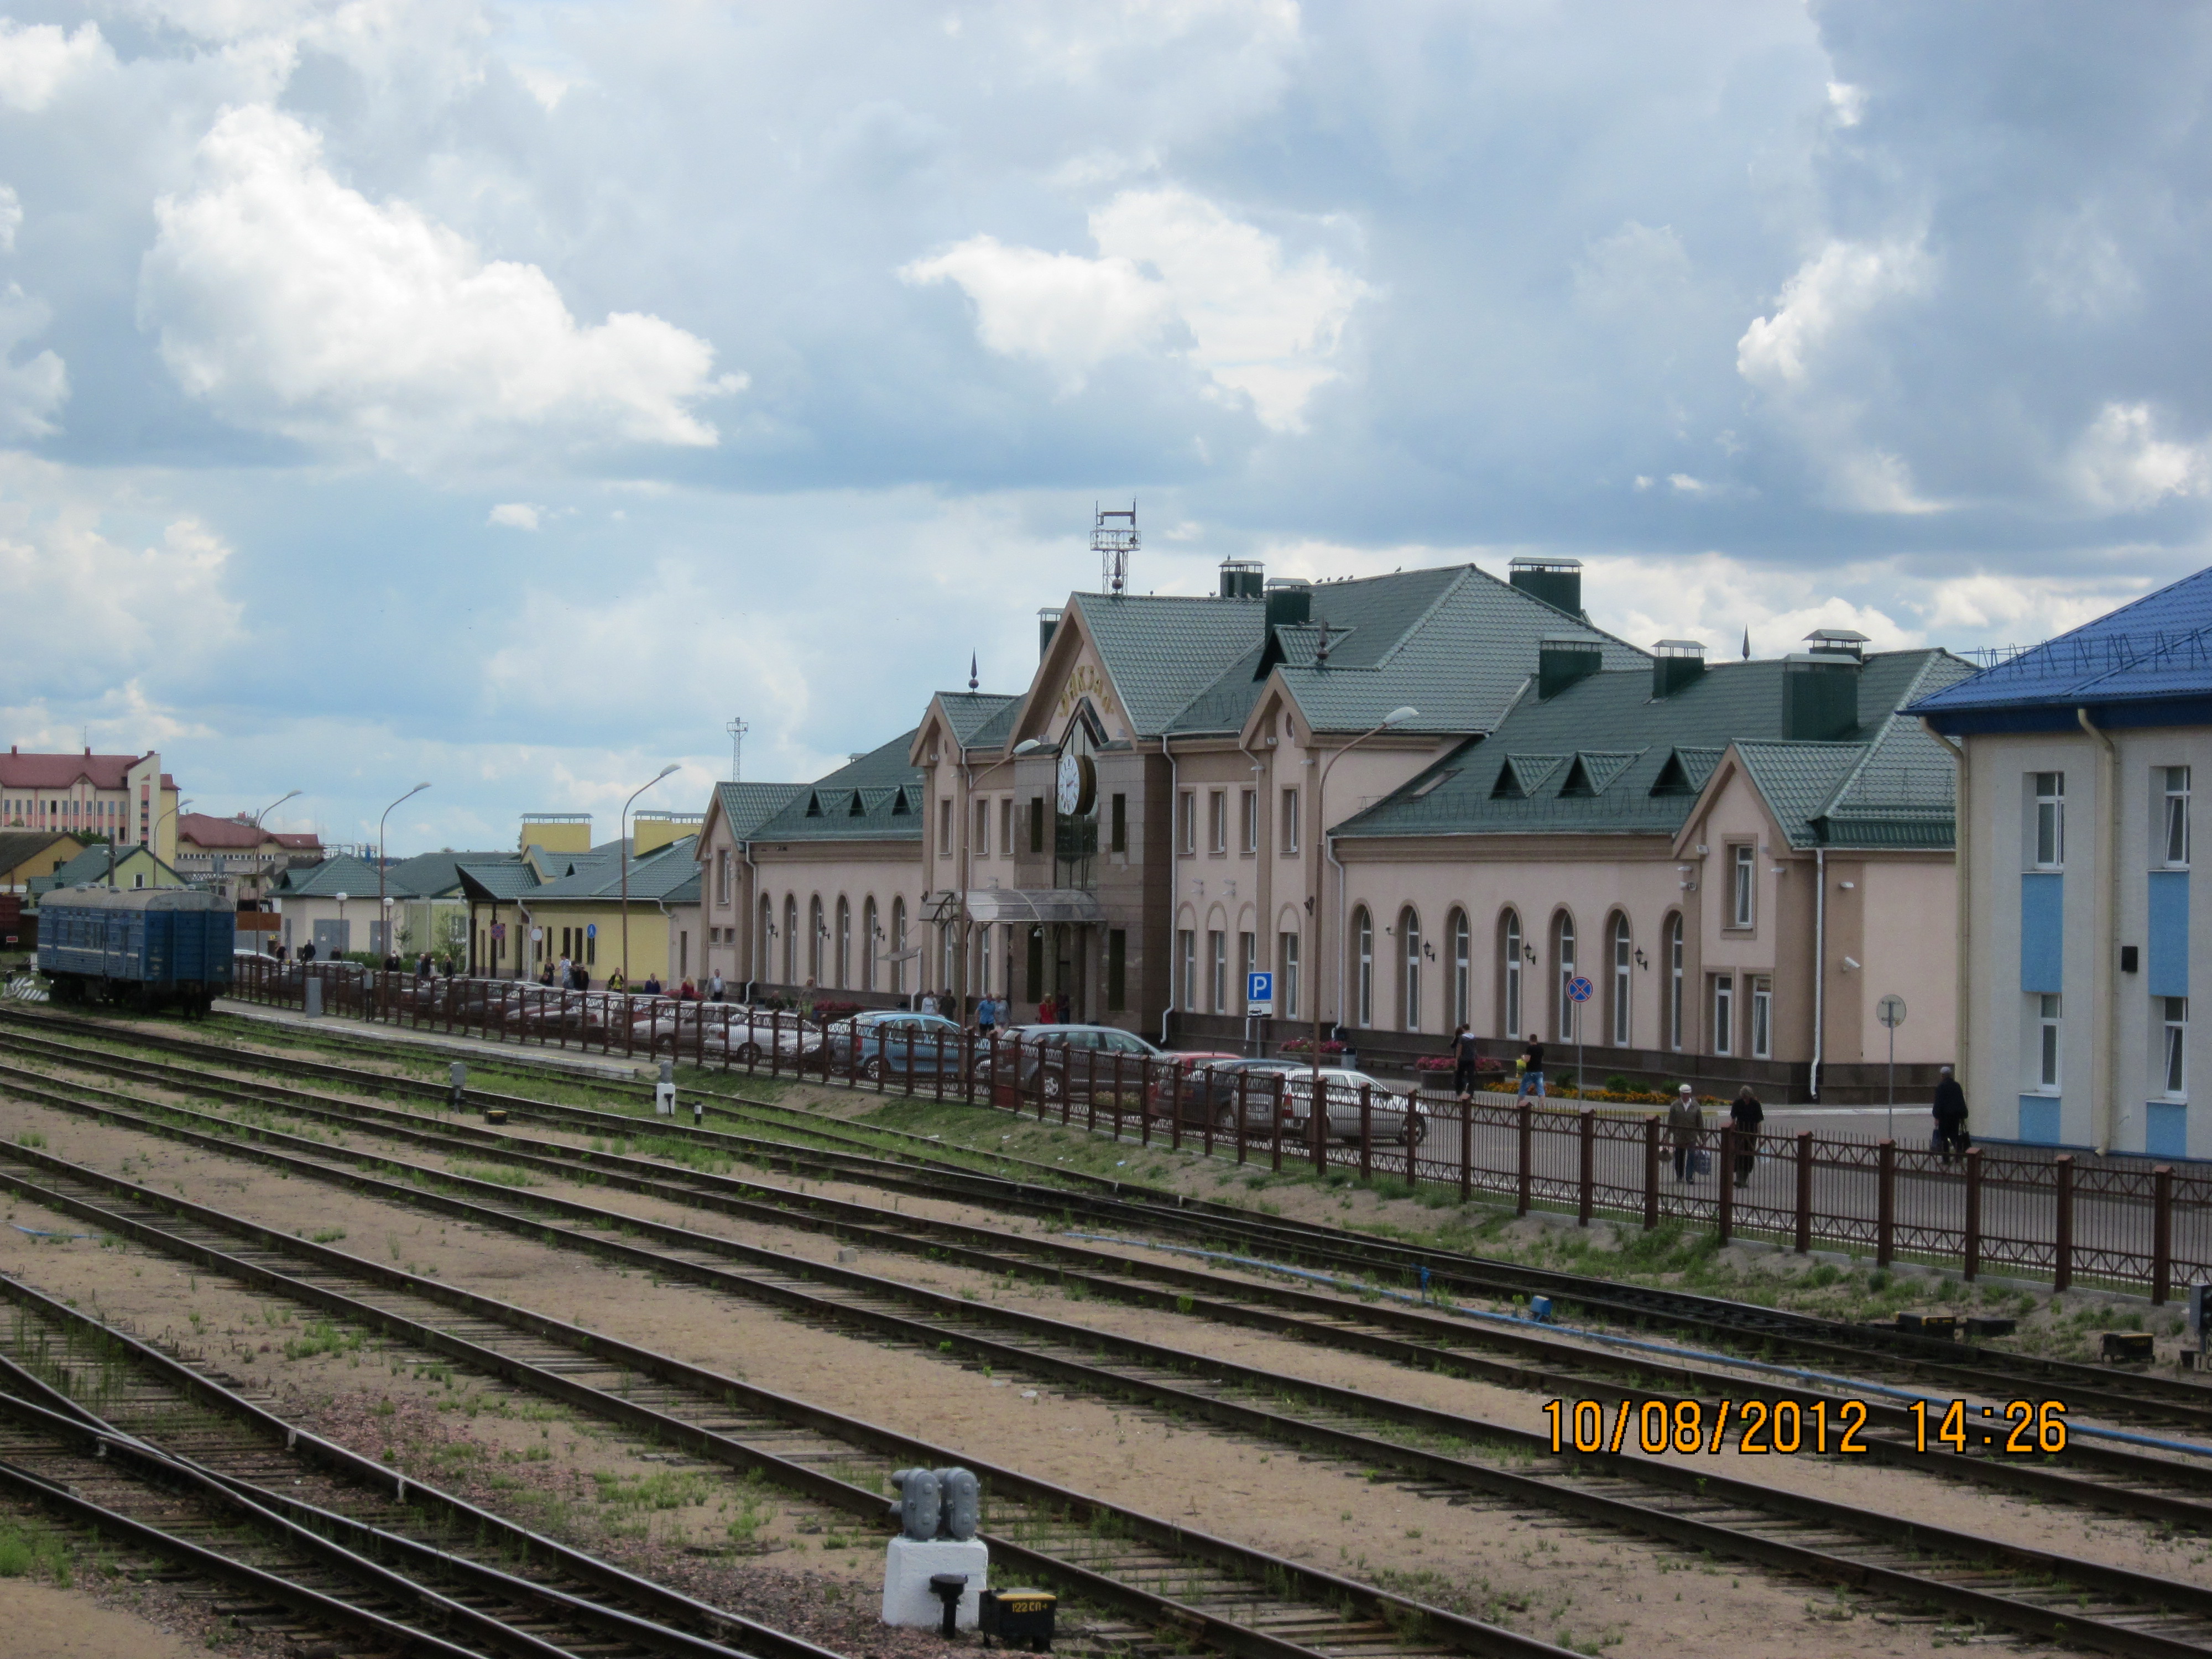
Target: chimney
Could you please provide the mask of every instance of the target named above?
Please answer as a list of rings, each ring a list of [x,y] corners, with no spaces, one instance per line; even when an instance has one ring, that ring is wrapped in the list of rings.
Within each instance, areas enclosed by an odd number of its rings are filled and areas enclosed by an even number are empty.
[[[1041,608],[1038,613],[1040,661],[1048,650],[1054,633],[1063,615],[1063,609],[1059,607]]]
[[[1264,592],[1264,565],[1259,560],[1231,558],[1224,560],[1220,565],[1219,596],[1225,599],[1261,599]]]
[[[1310,584],[1298,579],[1279,578],[1267,580],[1265,589],[1265,625],[1269,629],[1308,624],[1311,617],[1312,590]]]
[[[1662,640],[1656,642],[1653,663],[1653,700],[1663,700],[1699,680],[1705,669],[1704,646],[1698,641],[1683,640]]]
[[[1509,578],[1510,586],[1569,615],[1586,620],[1581,600],[1581,563],[1573,558],[1522,556],[1510,561]]]
[[[1814,649],[1785,658],[1783,707],[1784,737],[1790,740],[1832,741],[1848,736],[1859,724],[1857,694],[1864,636],[1847,630],[1820,630],[1808,637]]]
[[[1577,636],[1559,636],[1544,639],[1540,647],[1538,694],[1540,701],[1549,700],[1583,678],[1597,672],[1602,665],[1602,654],[1597,641]]]

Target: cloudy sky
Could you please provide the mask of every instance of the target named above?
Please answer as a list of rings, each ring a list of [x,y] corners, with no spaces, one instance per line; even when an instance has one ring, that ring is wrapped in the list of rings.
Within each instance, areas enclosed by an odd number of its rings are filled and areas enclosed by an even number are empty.
[[[903,728],[935,687],[1020,689],[1035,659],[1034,611],[1097,580],[1086,543],[1094,502],[1139,502],[1140,590],[1205,592],[1227,555],[1316,577],[1536,551],[1581,556],[1593,616],[1638,642],[1683,635],[1775,653],[1823,623],[1958,647],[2035,640],[2203,563],[2212,461],[2207,108],[2212,10],[2166,4],[1355,3],[1165,0],[1074,6],[120,0],[88,7],[0,0],[0,701],[11,743],[162,750],[201,811],[234,811],[302,789],[272,820],[353,841],[413,781],[434,783],[394,820],[393,848],[509,843],[522,810],[616,811],[627,792],[672,759],[685,769],[647,802],[694,810],[729,763],[725,722],[747,718],[746,776],[804,779]]]

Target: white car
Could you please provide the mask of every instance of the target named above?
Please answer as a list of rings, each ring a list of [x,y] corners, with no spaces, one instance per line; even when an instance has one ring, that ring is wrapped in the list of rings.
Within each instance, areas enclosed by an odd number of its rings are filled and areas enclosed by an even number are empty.
[[[1368,1091],[1370,1126],[1376,1141],[1419,1143],[1425,1131],[1425,1121],[1407,1091],[1386,1084],[1367,1073],[1349,1068],[1323,1066],[1320,1070],[1329,1137],[1354,1144],[1360,1139],[1362,1122],[1360,1103],[1363,1087]],[[1285,1073],[1284,1089],[1286,1106],[1292,1115],[1287,1132],[1294,1136],[1307,1133],[1313,1092],[1313,1073],[1308,1068]]]

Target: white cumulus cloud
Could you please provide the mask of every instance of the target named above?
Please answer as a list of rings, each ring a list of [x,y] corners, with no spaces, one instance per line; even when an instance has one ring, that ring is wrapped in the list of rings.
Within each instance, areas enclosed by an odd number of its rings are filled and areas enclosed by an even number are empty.
[[[0,438],[27,438],[51,434],[56,428],[52,417],[69,397],[69,381],[64,362],[51,349],[42,349],[18,362],[16,349],[41,331],[51,319],[48,307],[25,294],[19,286],[10,283],[0,290]]]
[[[1832,241],[1785,281],[1773,316],[1754,319],[1738,342],[1737,367],[1744,379],[1768,391],[1794,390],[1806,385],[1820,351],[1884,300],[1922,291],[1929,277],[1929,262],[1917,244],[1871,244]]]
[[[487,525],[532,532],[541,528],[541,510],[536,504],[523,502],[495,504],[488,514]]]
[[[24,217],[19,195],[12,185],[0,185],[0,252],[12,252]]]
[[[2090,504],[2102,508],[2133,511],[2147,509],[2169,495],[2203,495],[2212,484],[2212,468],[2205,445],[2178,442],[2156,436],[2154,412],[2144,404],[2108,403],[2073,447],[2065,468],[2075,492]]]
[[[141,268],[140,325],[158,332],[161,356],[183,387],[230,421],[318,444],[417,463],[550,438],[579,446],[617,442],[710,447],[717,435],[690,408],[699,398],[742,388],[742,376],[712,377],[713,346],[655,316],[616,312],[598,325],[580,325],[546,274],[532,264],[484,259],[466,240],[404,202],[375,203],[339,182],[324,165],[319,137],[290,115],[258,105],[224,112],[198,147],[198,187],[155,202],[158,234]]]
[[[67,82],[88,70],[114,64],[113,55],[95,23],[87,21],[70,33],[53,24],[21,25],[0,17],[0,102],[27,112],[37,112],[50,103]]]
[[[1121,191],[1088,218],[1098,257],[1048,252],[981,235],[900,269],[908,283],[955,282],[976,307],[978,336],[991,351],[1044,362],[1072,391],[1104,359],[1121,352],[1154,348],[1182,350],[1221,388],[1248,396],[1262,422],[1277,429],[1296,429],[1312,392],[1340,372],[1333,363],[1349,313],[1370,289],[1318,251],[1287,259],[1279,239],[1182,188]]]

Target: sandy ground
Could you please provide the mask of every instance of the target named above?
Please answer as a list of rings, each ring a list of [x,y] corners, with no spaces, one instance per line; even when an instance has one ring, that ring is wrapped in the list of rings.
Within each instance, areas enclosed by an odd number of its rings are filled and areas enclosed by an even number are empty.
[[[6,1632],[4,1647],[9,1659],[204,1659],[208,1650],[203,1640],[191,1639],[143,1613],[94,1601],[85,1591],[16,1579],[0,1579],[0,1628]]]
[[[52,1152],[293,1231],[340,1235],[337,1247],[405,1265],[960,1450],[1311,1563],[1381,1580],[1547,1637],[1637,1653],[1686,1638],[1742,1655],[1914,1651],[1931,1643],[1925,1626],[1882,1626],[1832,1594],[1488,1504],[1448,1504],[1270,1446],[1178,1425],[1152,1412],[1062,1395],[1055,1388],[799,1324],[735,1298],[616,1270],[503,1233],[489,1232],[10,1101],[0,1103],[0,1132],[44,1133]],[[386,1424],[442,1416],[453,1437],[414,1436],[417,1456],[513,1472],[514,1492],[582,1508],[669,1548],[701,1547],[744,1516],[761,1571],[841,1577],[860,1594],[876,1580],[874,1547],[823,1550],[849,1523],[705,1469],[687,1469],[666,1510],[621,1501],[623,1490],[677,1473],[597,1427],[396,1349],[284,1358],[285,1310],[126,1246],[28,1237],[11,1228],[0,1234],[0,1267],[216,1360],[330,1422],[350,1422],[349,1440],[382,1456],[409,1449],[378,1440],[378,1407]],[[1537,1397],[1162,1314],[1067,1298],[932,1263],[863,1251],[854,1267],[957,1293],[963,1291],[1206,1353],[1534,1429],[1544,1425]],[[2124,1522],[2038,1509],[1902,1472],[1771,1457],[1733,1460],[1731,1476],[1766,1479],[1940,1523],[2208,1583],[2204,1549]],[[732,1221],[617,1193],[544,1182],[547,1191],[823,1261],[837,1248],[826,1237]],[[21,1206],[20,1225],[76,1231]]]

